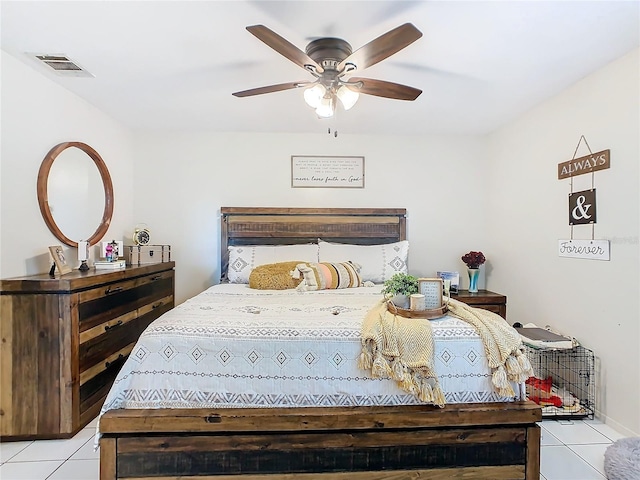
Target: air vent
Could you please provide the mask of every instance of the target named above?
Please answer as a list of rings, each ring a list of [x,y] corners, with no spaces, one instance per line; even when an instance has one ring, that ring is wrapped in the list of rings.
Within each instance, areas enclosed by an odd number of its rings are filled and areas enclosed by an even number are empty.
[[[76,62],[70,59],[65,54],[35,54],[27,54],[48,68],[54,71],[55,74],[60,76],[83,77],[94,77],[94,75],[87,71]]]

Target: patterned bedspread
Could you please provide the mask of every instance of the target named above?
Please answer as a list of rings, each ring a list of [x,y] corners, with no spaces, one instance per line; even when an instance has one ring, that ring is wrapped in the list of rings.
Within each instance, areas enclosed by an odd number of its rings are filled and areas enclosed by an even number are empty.
[[[124,408],[217,408],[383,405],[420,404],[415,397],[400,390],[392,380],[376,379],[356,367],[361,348],[360,335],[361,324],[367,312],[380,298],[381,286],[309,292],[251,290],[247,285],[225,284],[212,287],[168,312],[151,324],[142,335],[118,375],[101,411]],[[447,403],[507,401],[493,391],[490,372],[481,342],[473,327],[451,316],[432,321],[436,369]]]

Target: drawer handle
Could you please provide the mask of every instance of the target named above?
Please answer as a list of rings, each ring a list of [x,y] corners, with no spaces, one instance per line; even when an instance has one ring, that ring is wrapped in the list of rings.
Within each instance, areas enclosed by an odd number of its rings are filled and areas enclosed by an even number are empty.
[[[109,362],[110,361],[105,362],[105,368],[108,368],[113,364],[123,359],[124,357],[124,355],[123,354],[119,354],[116,360]]]
[[[122,320],[117,320],[119,321],[112,325],[107,325],[104,327],[105,331],[109,331],[109,330],[120,326],[124,323],[123,322]]]
[[[122,291],[123,289],[123,287],[121,286],[119,287],[113,287],[115,288],[109,287],[105,292],[106,295]]]
[[[153,281],[156,281],[162,278],[162,276],[160,275],[158,275],[153,277],[149,280]]]
[[[155,304],[152,307],[152,309],[154,309],[158,308],[163,305],[163,302],[159,302]]]

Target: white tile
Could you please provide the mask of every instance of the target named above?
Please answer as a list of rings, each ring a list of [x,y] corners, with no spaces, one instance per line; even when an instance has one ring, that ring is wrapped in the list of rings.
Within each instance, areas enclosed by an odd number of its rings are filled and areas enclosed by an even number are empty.
[[[617,431],[610,426],[601,422],[597,421],[585,421],[585,425],[586,424],[593,428],[600,433],[604,435],[612,441],[615,441],[622,438],[625,438],[625,435]]]
[[[99,459],[100,454],[99,450],[94,452],[94,443],[93,438],[90,438],[78,451],[71,456],[70,460],[82,460]]]
[[[611,440],[580,420],[568,422],[560,422],[556,421],[548,422],[543,422],[544,428],[563,443],[568,445],[579,444],[611,443]]]
[[[25,441],[21,442],[6,442],[0,443],[0,463],[4,463],[28,446],[33,442],[31,441]]]
[[[58,461],[44,461],[42,462],[32,462],[6,463],[0,466],[0,478],[3,480],[45,480],[64,462]]]
[[[46,460],[67,460],[89,440],[86,438],[71,438],[73,439],[55,440],[45,440],[35,441],[9,460],[9,462],[28,462]]]
[[[545,429],[544,425],[542,425],[541,430],[541,445],[563,445],[563,443],[547,430]]]
[[[96,417],[83,428],[86,429],[91,429],[95,430],[98,421],[98,417]]]
[[[60,468],[53,473],[47,480],[99,480],[99,459],[92,459],[90,460],[69,460],[63,464]]]
[[[584,461],[567,446],[541,446],[541,474],[548,480],[607,480],[599,472],[586,462]]]
[[[95,429],[88,429],[86,428],[81,430],[72,438],[75,439],[86,439],[93,438],[95,434]]]
[[[593,444],[591,445],[572,445],[568,447],[603,475],[605,475],[604,468],[604,454],[609,445],[607,444]]]

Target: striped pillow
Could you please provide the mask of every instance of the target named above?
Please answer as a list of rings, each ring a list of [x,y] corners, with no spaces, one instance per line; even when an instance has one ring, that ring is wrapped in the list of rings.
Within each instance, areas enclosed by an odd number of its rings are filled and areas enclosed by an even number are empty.
[[[328,262],[322,262],[320,263],[302,263],[298,264],[292,274],[292,278],[303,278],[302,282],[298,285],[297,290],[304,291],[308,291],[328,289],[338,289],[358,287],[361,286],[362,282],[359,272],[360,266],[351,262],[332,263]]]

